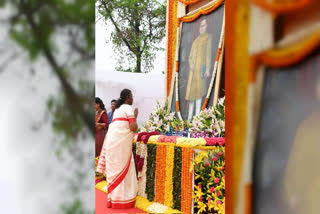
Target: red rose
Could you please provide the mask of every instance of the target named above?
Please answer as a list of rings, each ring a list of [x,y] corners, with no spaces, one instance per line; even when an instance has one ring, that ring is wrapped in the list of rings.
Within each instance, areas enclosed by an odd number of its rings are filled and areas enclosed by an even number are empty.
[[[222,152],[218,152],[218,156],[221,156],[222,154]]]
[[[208,161],[205,165],[205,167],[210,166],[210,163]]]
[[[217,203],[218,206],[220,204],[221,206],[222,202],[220,201],[215,202]]]
[[[217,196],[219,197],[221,195],[220,191],[217,191]]]
[[[213,161],[217,161],[217,157],[213,156],[212,159]]]

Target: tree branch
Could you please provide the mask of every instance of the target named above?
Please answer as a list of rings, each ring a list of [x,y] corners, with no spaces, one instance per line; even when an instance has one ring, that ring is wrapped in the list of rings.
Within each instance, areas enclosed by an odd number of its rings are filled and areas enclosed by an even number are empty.
[[[114,26],[115,26],[116,30],[120,36],[121,38],[124,42],[131,52],[135,53],[135,51],[126,38],[123,36],[122,32],[115,21],[114,20],[111,14],[111,12],[109,17]],[[110,12],[107,7],[106,3],[104,2],[102,2],[103,5],[106,11]]]
[[[84,110],[81,101],[80,103],[80,98],[71,85],[66,79],[64,75],[64,69],[58,65],[57,61],[51,52],[49,47],[47,44],[43,44],[41,47],[44,55],[48,62],[51,67],[57,76],[66,94],[68,107],[80,116],[89,130],[93,137],[95,133],[94,122],[94,118],[89,113]],[[25,15],[34,35],[37,40],[41,41],[43,32],[42,34],[41,28],[38,27],[35,22],[28,4],[24,3],[20,3],[21,9],[20,7],[20,12]]]

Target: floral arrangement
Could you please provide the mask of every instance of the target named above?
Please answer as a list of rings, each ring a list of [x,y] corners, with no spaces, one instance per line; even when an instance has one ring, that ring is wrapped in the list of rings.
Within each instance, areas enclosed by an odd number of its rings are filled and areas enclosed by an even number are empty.
[[[155,201],[163,204],[165,199],[165,184],[166,170],[165,172],[166,166],[166,145],[157,145],[156,156],[156,165],[155,178],[156,182],[155,189]]]
[[[144,198],[139,196],[137,196],[136,199],[136,203],[135,205],[136,207],[149,213],[183,213],[181,212],[173,209],[169,207],[159,203],[155,202],[151,202]]]
[[[181,179],[182,153],[182,148],[180,147],[174,147],[174,158],[173,175],[173,179],[172,177],[173,183],[173,208],[176,209],[181,210]]]
[[[215,147],[213,150],[203,151],[197,153],[194,159],[193,164],[195,176],[195,189],[193,193],[195,213],[213,213],[224,214],[225,198],[225,170],[224,151],[224,147]]]
[[[191,137],[193,138],[206,137],[224,137],[225,135],[225,97],[218,99],[218,104],[215,106],[201,111],[199,115],[193,117],[193,119],[190,125],[189,132],[191,133]]]
[[[156,160],[156,154],[157,146],[154,144],[148,144],[147,147],[147,154],[148,152],[147,161],[146,182],[146,186],[145,191],[147,195],[147,199],[151,201],[153,201],[155,196],[155,178]]]
[[[101,173],[97,172],[97,168],[99,160],[99,157],[96,157],[95,160],[95,177],[96,175],[95,182],[96,184],[104,180],[106,180],[106,175],[103,173]]]
[[[147,122],[143,124],[142,128],[139,130],[142,132],[150,132],[157,131],[161,133],[169,133],[174,131],[177,132],[181,132],[187,129],[188,126],[187,123],[175,117],[175,112],[170,113],[168,107],[168,103],[166,102],[159,103],[161,102],[157,101],[157,105],[154,107],[152,112]]]

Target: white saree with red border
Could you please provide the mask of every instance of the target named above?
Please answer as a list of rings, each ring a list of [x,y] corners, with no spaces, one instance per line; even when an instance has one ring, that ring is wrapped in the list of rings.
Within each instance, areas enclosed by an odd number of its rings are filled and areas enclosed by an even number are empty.
[[[132,153],[133,132],[129,128],[129,124],[135,121],[133,110],[131,106],[123,103],[119,108],[115,110],[113,120],[109,127],[109,129],[104,142],[98,164],[97,171],[101,173],[105,172],[107,179],[107,184],[108,198],[107,205],[109,208],[122,209],[134,207],[138,188],[136,174],[134,159]]]

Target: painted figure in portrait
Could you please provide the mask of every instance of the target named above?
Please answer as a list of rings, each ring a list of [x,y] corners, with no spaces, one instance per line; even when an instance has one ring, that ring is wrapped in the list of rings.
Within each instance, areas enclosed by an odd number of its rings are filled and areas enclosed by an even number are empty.
[[[205,80],[210,77],[211,57],[211,35],[207,31],[208,23],[207,25],[207,21],[204,17],[200,23],[199,32],[199,36],[193,41],[189,56],[189,75],[187,84],[185,100],[189,101],[188,120],[191,120],[194,113],[194,107],[196,107],[195,115],[199,114],[201,110],[202,98],[205,96],[207,87]]]
[[[207,95],[211,79],[213,75],[214,65],[218,48],[221,35],[224,11],[224,3],[208,14],[199,16],[197,19],[191,22],[182,22],[181,35],[179,43],[179,55],[178,59],[179,63],[178,94],[181,115],[184,120],[192,120],[193,116],[199,114],[203,105],[205,99]],[[214,83],[213,85],[213,89],[208,101],[207,107],[213,106]],[[172,101],[171,108],[172,112],[176,111],[176,103]],[[172,100],[176,100],[176,94],[174,90]]]

